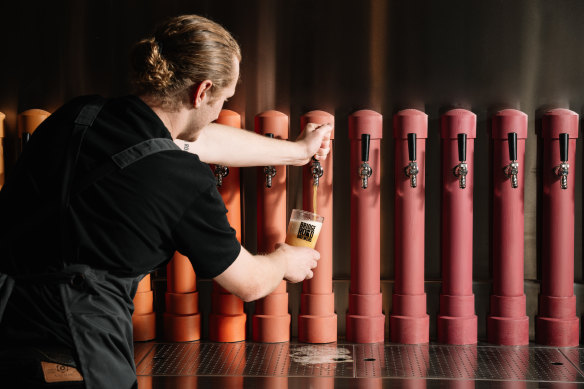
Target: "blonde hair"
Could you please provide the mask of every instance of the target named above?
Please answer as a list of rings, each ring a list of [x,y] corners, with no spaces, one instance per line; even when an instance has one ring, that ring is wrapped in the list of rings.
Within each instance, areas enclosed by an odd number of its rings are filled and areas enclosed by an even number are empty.
[[[151,96],[167,109],[174,109],[190,100],[189,88],[205,80],[213,81],[212,93],[217,88],[223,88],[230,84],[235,76],[234,58],[241,62],[241,52],[238,43],[222,26],[206,18],[196,15],[183,15],[169,19],[156,29],[153,36],[142,40],[135,44],[131,56],[133,93]]]

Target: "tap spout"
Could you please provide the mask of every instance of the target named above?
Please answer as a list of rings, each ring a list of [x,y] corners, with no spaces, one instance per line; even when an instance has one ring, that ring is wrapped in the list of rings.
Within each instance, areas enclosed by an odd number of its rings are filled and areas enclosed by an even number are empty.
[[[216,185],[217,187],[221,187],[223,182],[223,178],[225,178],[229,173],[229,169],[227,166],[221,165],[215,165],[214,174],[216,178]]]
[[[459,188],[461,189],[465,189],[466,187],[466,177],[468,173],[468,167],[466,162],[464,160],[454,167],[453,172],[454,176],[458,178],[459,180]]]
[[[317,160],[313,157],[312,159],[311,172],[313,179],[313,186],[319,186],[319,180],[323,175],[324,171],[319,161]]]
[[[517,161],[511,161],[511,163],[505,167],[504,167],[503,171],[506,178],[511,180],[511,184],[512,188],[518,188],[518,175],[519,165]]]
[[[419,169],[416,161],[410,161],[408,165],[404,168],[405,174],[410,180],[410,185],[413,189],[417,187],[417,176],[419,172]]]
[[[365,189],[368,187],[368,181],[369,177],[371,177],[372,173],[372,169],[368,163],[367,162],[363,162],[360,166],[359,175],[361,179],[362,184],[361,185],[362,188]]]

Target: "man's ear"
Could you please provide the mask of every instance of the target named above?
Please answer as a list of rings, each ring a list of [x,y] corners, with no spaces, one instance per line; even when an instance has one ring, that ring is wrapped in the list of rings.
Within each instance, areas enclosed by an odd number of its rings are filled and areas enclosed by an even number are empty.
[[[211,80],[205,80],[200,83],[194,86],[193,87],[193,104],[194,108],[199,108],[202,104],[205,98],[211,91],[213,84]]]

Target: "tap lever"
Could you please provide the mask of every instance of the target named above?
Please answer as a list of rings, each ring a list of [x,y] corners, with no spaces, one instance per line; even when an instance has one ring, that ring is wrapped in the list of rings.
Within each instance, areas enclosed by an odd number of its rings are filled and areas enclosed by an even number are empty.
[[[227,176],[229,173],[229,169],[227,166],[221,165],[215,165],[214,174],[216,177],[216,185],[217,187],[221,187],[223,182],[223,178]]]
[[[416,160],[416,133],[408,133],[407,135],[408,145],[409,163],[404,169],[406,176],[410,178],[410,185],[413,189],[417,187],[417,175],[419,172],[418,166]]]
[[[361,185],[364,190],[368,187],[368,179],[372,174],[372,169],[368,163],[369,159],[370,135],[368,134],[361,134],[361,158],[362,162],[360,166],[359,175],[361,179],[362,183]]]
[[[569,134],[565,133],[560,133],[562,134],[559,134],[560,157],[561,162],[568,162],[568,156],[569,138]]]
[[[466,176],[468,173],[468,167],[466,161],[466,145],[467,135],[464,133],[459,133],[457,137],[458,139],[458,156],[460,163],[454,167],[453,172],[454,176],[459,179],[459,189],[466,189]]]
[[[459,134],[458,135],[458,151],[459,161],[462,162],[466,162],[466,150],[467,136],[465,133],[461,133]]]
[[[509,133],[508,134],[508,143],[509,157],[510,161],[516,161],[517,159],[517,133],[515,132],[511,132]]]
[[[508,133],[508,146],[510,163],[502,169],[503,170],[505,177],[511,180],[511,184],[512,188],[518,188],[518,168],[519,168],[517,160],[517,133],[513,132]]]
[[[560,177],[560,181],[561,189],[567,189],[568,185],[568,179],[569,169],[568,156],[569,134],[565,133],[560,133],[559,136],[560,156],[561,164],[554,169],[555,174]]]
[[[313,179],[313,186],[319,186],[319,180],[323,175],[324,171],[320,162],[313,157],[312,158],[311,172]]]
[[[409,133],[407,134],[408,148],[409,160],[412,161],[416,161],[416,133]]]
[[[276,168],[273,166],[265,166],[264,169],[264,173],[266,176],[266,187],[271,189],[272,185],[272,179],[276,174]],[[267,133],[264,135],[270,138],[274,138],[274,134],[272,133]]]

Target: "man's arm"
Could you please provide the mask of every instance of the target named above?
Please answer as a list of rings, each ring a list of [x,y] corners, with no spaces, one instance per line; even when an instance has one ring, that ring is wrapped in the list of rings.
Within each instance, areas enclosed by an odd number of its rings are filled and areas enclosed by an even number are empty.
[[[276,165],[293,165],[300,166],[308,163],[312,155],[320,160],[324,160],[329,151],[330,137],[332,126],[328,124],[322,125],[308,124],[297,140],[293,142],[264,137],[253,132],[235,128],[215,123],[211,123],[202,130],[195,142],[189,142],[177,139],[174,141],[181,149],[198,155],[201,161],[212,164],[219,164],[228,166],[239,167]]]
[[[320,255],[317,251],[306,247],[298,247],[282,244],[273,252],[266,255],[252,255],[242,246],[239,256],[222,274],[214,278],[222,287],[247,302],[256,300],[270,294],[284,278],[291,282],[299,282],[313,277],[313,270],[317,265]]]

